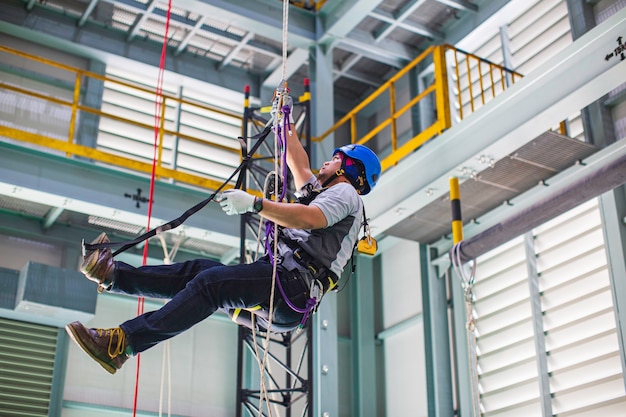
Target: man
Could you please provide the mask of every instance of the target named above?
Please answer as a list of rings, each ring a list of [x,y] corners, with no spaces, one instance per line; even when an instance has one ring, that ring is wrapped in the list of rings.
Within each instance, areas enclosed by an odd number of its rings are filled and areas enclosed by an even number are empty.
[[[281,227],[277,245],[277,284],[281,291],[276,292],[271,320],[268,313],[274,270],[270,254],[250,264],[226,265],[211,260],[201,259],[169,265],[135,267],[113,260],[110,248],[87,251],[80,270],[100,288],[112,292],[171,300],[157,311],[147,312],[112,329],[88,329],[78,321],[67,325],[65,329],[78,346],[111,374],[115,373],[128,358],[188,329],[220,309],[226,312],[238,323],[251,326],[252,313],[260,329],[282,332],[294,330],[305,319],[324,293],[335,286],[343,269],[351,257],[363,219],[363,204],[358,194],[367,194],[375,185],[381,173],[381,163],[372,151],[361,145],[349,145],[336,149],[331,160],[324,163],[316,176],[311,170],[308,157],[297,136],[290,114],[289,129],[285,133],[287,148],[286,161],[301,195],[300,204],[278,202],[259,198],[240,190],[229,190],[222,193],[218,200],[227,215],[255,212]],[[109,242],[106,235],[102,233],[93,243]],[[283,118],[274,102],[273,117]],[[286,95],[285,114],[289,114],[290,100]]]

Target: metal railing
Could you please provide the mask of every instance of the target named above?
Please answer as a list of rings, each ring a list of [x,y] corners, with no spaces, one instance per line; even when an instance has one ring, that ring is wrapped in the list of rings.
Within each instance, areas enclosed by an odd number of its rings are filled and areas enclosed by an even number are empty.
[[[389,154],[381,159],[383,171],[394,165],[428,141],[453,125],[453,107],[456,107],[455,121],[459,122],[479,108],[520,78],[521,74],[456,48],[451,45],[445,44],[430,47],[397,73],[325,132],[313,140],[320,141],[342,128],[349,131],[350,143],[366,144],[380,136],[374,149],[381,149],[380,142],[389,141]],[[433,100],[435,117],[428,126],[423,126],[418,133],[401,142],[398,131],[398,120],[404,116],[408,116],[418,105],[433,106],[427,98]],[[406,78],[413,74],[412,70],[429,66],[433,67],[433,81],[416,94],[412,94],[400,105],[397,100],[398,95],[397,86],[411,84]],[[367,106],[379,99],[388,99],[388,117],[373,126],[368,125],[365,133],[360,135],[357,129],[359,115],[368,113]],[[388,135],[382,135],[385,129],[389,130]],[[455,93],[449,94],[453,87]]]
[[[384,170],[390,168],[425,143],[480,108],[521,77],[521,74],[446,44],[428,48],[320,136],[312,139],[319,142],[342,127],[349,130],[350,143],[365,144],[379,137],[378,142],[389,141],[388,154],[380,159]],[[42,100],[70,109],[71,115],[66,138],[62,139],[32,132],[25,128],[10,127],[0,121],[0,136],[63,152],[67,157],[78,156],[111,165],[148,174],[152,172],[152,165],[146,159],[119,152],[107,151],[75,143],[78,114],[82,112],[111,120],[132,127],[144,129],[151,134],[157,134],[158,150],[155,173],[157,177],[216,190],[221,184],[221,180],[179,169],[175,165],[164,163],[163,156],[165,137],[183,139],[206,147],[207,154],[216,149],[240,157],[240,150],[181,132],[179,124],[174,122],[172,128],[167,127],[166,120],[175,120],[177,116],[167,117],[166,112],[185,106],[194,108],[197,113],[237,119],[241,125],[243,119],[242,115],[187,100],[168,94],[163,94],[159,127],[86,105],[83,101],[81,91],[87,78],[110,83],[132,90],[146,97],[155,97],[155,92],[151,89],[35,56],[0,45],[0,51],[71,73],[74,80],[72,100],[63,99],[24,88],[0,81],[0,88],[34,99]],[[417,134],[400,137],[398,122],[402,117],[410,116],[419,104],[432,109],[435,115],[427,126],[422,126]],[[407,79],[414,69],[432,66],[433,81],[417,93],[406,96],[405,90],[401,90],[403,102],[398,101],[398,86],[407,86]],[[367,126],[365,133],[358,135],[357,120],[374,101],[384,99],[387,94],[388,106],[377,103],[377,108],[388,109],[388,116],[374,126]]]
[[[230,124],[239,125],[244,117],[240,114],[209,106],[164,93],[161,102],[161,112],[158,126],[134,118],[124,117],[125,112],[132,115],[132,108],[122,108],[117,112],[107,111],[87,105],[82,93],[88,79],[114,84],[120,88],[131,91],[150,100],[156,100],[155,90],[112,77],[105,76],[19,51],[0,45],[0,52],[7,53],[36,63],[45,69],[42,73],[55,71],[64,74],[61,78],[65,79],[74,78],[72,100],[56,97],[51,93],[41,92],[0,81],[0,90],[14,92],[18,97],[41,102],[69,110],[71,114],[66,137],[62,138],[49,134],[33,133],[33,129],[23,123],[19,126],[11,126],[11,121],[0,121],[0,136],[35,145],[39,147],[60,151],[68,157],[77,156],[86,158],[106,164],[148,174],[152,173],[152,163],[139,156],[135,156],[122,150],[118,152],[102,150],[76,143],[79,114],[88,114],[119,123],[129,129],[143,129],[147,138],[157,136],[157,156],[155,173],[157,178],[171,180],[215,190],[223,183],[220,179],[182,169],[163,158],[165,138],[187,141],[201,147],[208,155],[217,150],[231,154],[240,161],[240,149],[181,132],[181,124],[171,121],[176,119],[176,115],[167,115],[165,111],[175,111],[183,107],[193,114],[201,114],[223,119],[231,119]],[[236,138],[232,141],[237,146]]]

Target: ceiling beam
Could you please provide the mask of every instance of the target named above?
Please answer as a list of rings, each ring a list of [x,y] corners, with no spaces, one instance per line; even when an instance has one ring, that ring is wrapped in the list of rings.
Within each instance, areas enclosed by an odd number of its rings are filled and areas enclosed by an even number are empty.
[[[433,40],[439,40],[443,39],[444,35],[442,32],[434,30],[422,25],[412,22],[407,22],[404,17],[395,17],[381,11],[369,13],[371,17],[386,23],[389,25],[385,29],[375,35],[376,42],[386,38],[395,28],[400,28],[420,36]]]
[[[89,4],[80,18],[78,22],[78,26],[81,27],[83,26],[95,8],[98,3],[99,0],[91,0]]]
[[[253,1],[245,0],[177,0],[176,6],[208,17],[215,16],[219,21],[260,34],[275,41],[282,43],[282,33],[283,27],[282,14],[282,2],[274,0],[257,0]],[[293,47],[307,48],[316,40],[316,30],[315,15],[308,11],[295,7],[289,7],[289,44]]]
[[[407,22],[406,19],[427,1],[425,0],[413,0],[400,9],[400,10],[396,15],[380,10],[374,11],[369,15],[374,18],[383,21],[389,25],[382,31],[376,35],[376,39],[379,40],[386,38],[394,29],[398,27],[429,39],[443,39],[443,34],[427,27],[413,22]]]
[[[65,210],[64,208],[60,207],[52,207],[44,216],[42,222],[42,228],[45,230],[49,229],[56,221]]]
[[[465,0],[435,0],[438,2],[455,9],[463,11],[475,12],[478,11],[478,6]]]
[[[129,42],[133,41],[145,23],[148,19],[155,8],[158,0],[151,0],[147,5],[145,9],[138,9],[138,15],[135,20],[129,31],[127,38]]]
[[[206,16],[200,16],[192,28],[178,46],[174,53],[174,57],[180,55],[186,48],[190,41],[197,33],[201,29],[204,24],[206,20]]]
[[[296,49],[290,53],[286,61],[285,80],[289,80],[293,74],[299,70],[301,66],[307,64],[309,56],[308,50],[300,49]],[[269,75],[264,79],[262,84],[263,88],[268,88],[275,89],[283,79],[282,58],[281,62],[277,68]]]
[[[418,54],[418,51],[410,48],[398,42],[387,39],[385,39],[377,43],[373,35],[367,32],[360,30],[354,30],[349,37],[338,40],[335,46],[340,49],[367,57],[395,68],[402,68]]]
[[[230,63],[239,53],[254,36],[254,32],[248,32],[232,50],[227,54],[219,65],[218,68],[220,71],[230,64]]]
[[[319,14],[320,24],[320,42],[324,43],[331,38],[336,38],[340,39],[346,37],[364,19],[383,1],[381,0],[343,0],[329,2],[322,8]]]
[[[21,2],[9,0],[3,4],[0,25],[0,32],[85,58],[107,63],[115,62],[119,65],[124,65],[126,60],[132,60],[134,66],[141,62],[153,68],[159,68],[162,45],[156,42],[137,40],[130,44],[126,41],[124,33],[88,22],[82,27],[78,27],[76,17],[64,15],[36,6],[31,12],[26,10]],[[228,71],[217,71],[218,62],[205,57],[201,57],[185,52],[176,56],[169,50],[166,62],[166,70],[200,81],[240,92],[242,85],[251,85],[251,95],[258,96],[260,88],[260,76],[238,68],[230,67]]]

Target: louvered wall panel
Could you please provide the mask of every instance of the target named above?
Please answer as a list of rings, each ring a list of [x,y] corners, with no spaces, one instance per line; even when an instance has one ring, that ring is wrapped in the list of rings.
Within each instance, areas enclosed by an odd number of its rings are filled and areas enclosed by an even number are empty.
[[[4,417],[42,416],[47,417],[49,408],[58,332],[57,327],[52,327],[0,318],[0,415]]]
[[[511,39],[511,52],[515,69],[523,74],[527,74],[538,69],[548,60],[567,46],[572,43],[569,27],[566,2],[562,0],[542,0],[519,18],[509,24],[509,35]]]
[[[487,254],[477,260],[478,266],[474,289],[475,298],[474,311],[476,322],[477,348],[481,407],[484,416],[535,415],[540,411],[540,400],[534,340],[527,267],[523,239],[518,238]]]
[[[554,416],[622,416],[626,403],[613,304],[599,211],[595,198],[537,228],[533,231],[541,296],[542,320],[546,352],[536,352],[535,338],[542,336],[534,334],[525,250],[522,239],[518,238],[479,258],[474,291],[480,398],[480,404],[483,416],[541,415],[541,400],[537,358],[546,354],[549,375],[550,397],[543,400],[550,401]]]
[[[599,211],[595,198],[534,230],[536,246],[544,330],[546,334],[546,346],[550,379],[553,413],[561,415],[575,415],[588,409],[596,410],[619,403],[626,409],[626,402],[612,296]]]
[[[573,42],[570,26],[566,1],[562,0],[541,0],[524,14],[509,24],[509,31],[512,58],[514,69],[525,75],[537,70],[541,70],[542,65]],[[579,111],[567,118],[567,136],[584,141],[582,122]],[[559,130],[559,124],[555,120],[555,125],[550,128]]]
[[[237,152],[230,153],[196,142],[166,134],[163,139],[163,166],[174,167],[184,172],[200,173],[219,179],[227,178],[239,161],[238,153],[240,148],[237,138],[240,134],[241,122],[239,118],[208,111],[200,107],[185,104],[179,109],[173,100],[166,101],[164,128],[174,131],[178,128],[181,133],[200,140],[232,148]],[[148,91],[134,89],[107,80],[104,84],[102,109],[106,112],[145,124],[147,128],[131,125],[125,122],[102,117],[99,124],[98,147],[121,156],[128,156],[150,162],[154,152],[154,94],[149,93],[154,87],[144,86]],[[230,111],[235,107],[238,112],[242,110],[241,104],[215,96],[205,95],[195,92],[192,100],[202,105],[221,108]],[[143,85],[140,77],[120,69],[107,67],[107,75],[118,78],[135,85]],[[172,83],[164,87],[164,94],[177,96],[180,88]]]

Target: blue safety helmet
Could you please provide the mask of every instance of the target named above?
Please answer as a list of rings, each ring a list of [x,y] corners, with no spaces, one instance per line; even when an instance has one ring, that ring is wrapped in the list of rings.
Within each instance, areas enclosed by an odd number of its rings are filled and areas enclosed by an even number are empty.
[[[380,176],[382,170],[380,161],[376,154],[367,147],[359,144],[350,144],[335,149],[333,155],[339,152],[346,156],[357,164],[352,164],[344,157],[342,163],[343,175],[347,177],[350,182],[355,188],[359,194],[364,195],[369,193],[376,184]]]

